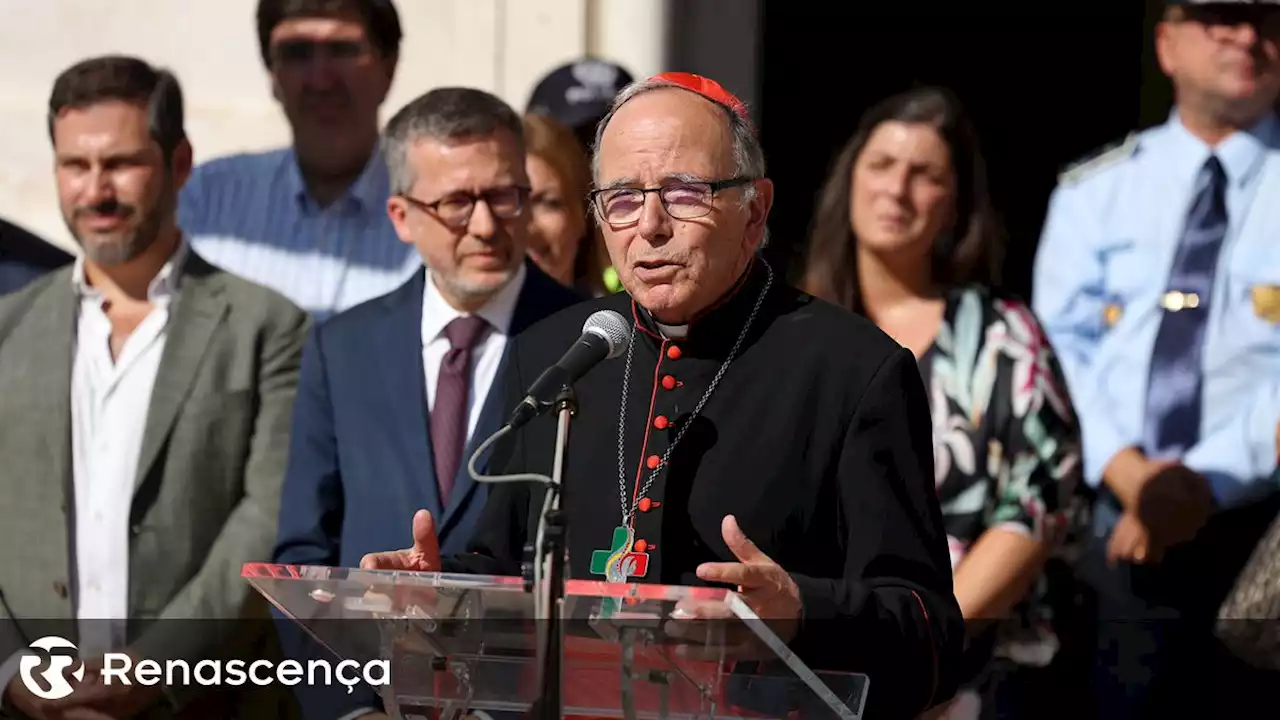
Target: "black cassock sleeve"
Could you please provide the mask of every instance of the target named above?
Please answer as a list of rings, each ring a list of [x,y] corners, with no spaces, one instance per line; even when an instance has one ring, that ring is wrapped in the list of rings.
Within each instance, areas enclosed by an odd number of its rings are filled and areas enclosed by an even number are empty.
[[[920,373],[911,354],[902,348],[881,364],[854,412],[837,468],[840,500],[839,542],[844,543],[845,565],[841,580],[793,575],[802,595],[803,614],[800,632],[789,646],[811,667],[868,674],[870,682],[865,718],[910,718],[955,695],[964,629],[962,615],[954,595],[947,542],[935,490],[930,410]]]
[[[526,539],[531,495],[536,490],[540,503],[543,490],[525,482],[491,484],[485,506],[477,520],[467,552],[441,558],[444,572],[514,576],[519,574]],[[517,430],[498,441],[490,451],[487,463],[478,467],[484,474],[497,475],[528,472],[521,430]],[[517,338],[513,337],[507,343],[507,365],[502,374],[503,414],[504,421],[524,397],[526,386],[520,372]]]

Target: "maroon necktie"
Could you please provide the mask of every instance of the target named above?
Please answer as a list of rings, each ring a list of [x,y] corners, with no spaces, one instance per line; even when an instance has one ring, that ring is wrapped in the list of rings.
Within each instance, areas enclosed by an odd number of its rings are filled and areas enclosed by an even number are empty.
[[[431,411],[431,435],[436,475],[443,507],[447,507],[451,490],[458,472],[467,435],[468,417],[467,399],[469,392],[472,349],[488,325],[485,320],[477,316],[467,316],[453,319],[444,330],[451,345],[440,366],[433,405]]]

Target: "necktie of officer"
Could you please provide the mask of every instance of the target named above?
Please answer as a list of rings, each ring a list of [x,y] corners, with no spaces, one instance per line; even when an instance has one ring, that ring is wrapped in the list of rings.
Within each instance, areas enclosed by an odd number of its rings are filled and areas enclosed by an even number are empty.
[[[444,332],[451,346],[441,362],[431,413],[430,429],[435,470],[442,507],[447,507],[451,491],[458,472],[467,435],[468,417],[467,399],[469,394],[472,350],[489,323],[477,316],[466,316],[454,319],[446,327]]]
[[[1225,195],[1227,180],[1222,164],[1215,156],[1210,156],[1198,176],[1196,189],[1171,271],[1164,309],[1153,349],[1147,391],[1145,444],[1148,457],[1176,457],[1197,443],[1201,421],[1203,378],[1202,353],[1216,266],[1228,223]]]

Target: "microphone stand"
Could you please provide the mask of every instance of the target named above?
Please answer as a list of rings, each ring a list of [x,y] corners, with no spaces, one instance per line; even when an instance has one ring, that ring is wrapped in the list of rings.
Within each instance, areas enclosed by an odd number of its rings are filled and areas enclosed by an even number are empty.
[[[540,599],[543,612],[535,613],[538,632],[539,696],[532,704],[528,718],[532,720],[559,720],[563,719],[564,637],[565,586],[567,579],[567,525],[561,509],[563,498],[563,473],[571,418],[576,411],[576,401],[572,387],[563,385],[553,404],[559,416],[551,485],[547,490],[538,534],[539,542],[535,549],[534,564],[542,567],[540,582],[534,589]]]

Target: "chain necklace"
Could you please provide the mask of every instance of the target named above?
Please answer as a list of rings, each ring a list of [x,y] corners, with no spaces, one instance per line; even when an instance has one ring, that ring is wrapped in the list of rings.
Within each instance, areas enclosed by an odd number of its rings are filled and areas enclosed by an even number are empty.
[[[622,513],[622,527],[627,529],[628,545],[634,540],[632,522],[640,499],[646,496],[657,476],[667,465],[670,456],[713,393],[745,340],[772,284],[774,275],[771,266],[761,258],[757,258],[763,263],[767,273],[767,277],[753,308],[728,356],[713,378],[709,386],[662,456],[657,466],[653,468],[640,490],[628,505],[626,493],[627,479],[625,456],[625,427],[628,393],[635,338],[639,333],[632,333],[627,352],[620,404],[620,413],[618,429],[618,462],[620,501]]]

